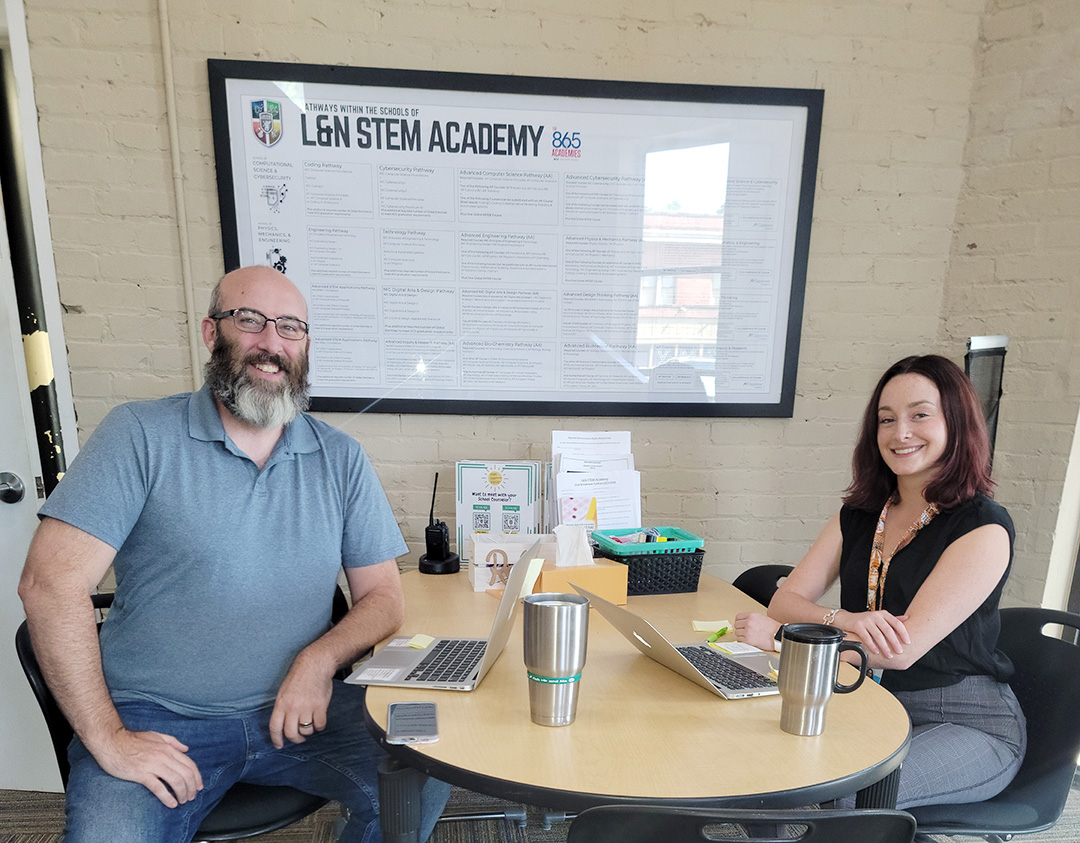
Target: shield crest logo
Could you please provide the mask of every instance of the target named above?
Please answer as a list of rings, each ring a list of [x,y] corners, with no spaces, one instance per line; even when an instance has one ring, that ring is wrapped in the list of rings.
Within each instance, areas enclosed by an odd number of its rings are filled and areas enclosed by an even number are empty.
[[[259,100],[251,102],[252,116],[252,127],[256,138],[267,147],[274,145],[280,138],[282,133],[281,107],[279,102],[268,100]]]

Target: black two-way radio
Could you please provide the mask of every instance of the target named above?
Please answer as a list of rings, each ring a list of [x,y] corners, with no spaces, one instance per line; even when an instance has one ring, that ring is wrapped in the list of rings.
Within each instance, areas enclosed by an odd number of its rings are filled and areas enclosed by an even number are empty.
[[[436,471],[429,520],[429,524],[425,529],[426,553],[420,557],[418,566],[421,573],[436,574],[445,574],[458,572],[460,568],[460,558],[458,554],[450,551],[449,542],[449,530],[445,522],[435,520],[434,513],[438,476]]]

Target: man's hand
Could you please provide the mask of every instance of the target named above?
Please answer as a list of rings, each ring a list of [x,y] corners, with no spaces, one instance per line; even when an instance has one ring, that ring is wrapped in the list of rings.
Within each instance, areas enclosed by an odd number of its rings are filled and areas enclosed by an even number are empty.
[[[34,648],[45,679],[65,716],[103,770],[111,776],[145,785],[169,809],[192,800],[204,785],[199,770],[187,753],[188,747],[172,736],[154,732],[133,732],[124,728],[104,681],[95,615],[89,594],[113,562],[115,550],[103,541],[67,523],[46,517],[35,532],[19,586]]]
[[[334,673],[343,666],[350,665],[368,647],[388,636],[400,625],[404,611],[404,599],[396,560],[391,559],[371,565],[345,569],[353,604],[346,616],[298,654],[278,692],[269,725],[271,739],[276,748],[283,748],[285,740],[298,744],[325,728],[328,707],[332,694]]]
[[[92,754],[104,771],[112,776],[144,785],[167,807],[174,808],[193,799],[204,786],[197,766],[187,754],[188,747],[171,735],[151,731],[135,732],[122,729],[114,733],[107,743],[93,746]]]
[[[269,724],[271,740],[276,748],[281,749],[286,739],[294,743],[302,743],[313,734],[325,728],[327,711],[332,693],[332,673],[304,659],[302,654],[294,662],[279,690]]]

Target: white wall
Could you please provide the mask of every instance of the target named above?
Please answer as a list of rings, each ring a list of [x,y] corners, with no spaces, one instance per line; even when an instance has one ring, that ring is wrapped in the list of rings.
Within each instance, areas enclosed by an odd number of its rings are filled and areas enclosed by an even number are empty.
[[[1029,2],[990,2],[982,21],[976,85],[972,92],[970,129],[964,156],[965,170],[950,250],[939,338],[943,347],[957,347],[969,335],[1008,334],[1011,338],[1006,359],[995,463],[999,499],[1008,505],[1018,527],[1017,564],[1010,579],[1009,596],[1013,602],[1064,607],[1076,550],[1080,466],[1074,467],[1066,494],[1066,475],[1080,406],[1080,159],[1080,8],[1071,0]],[[1052,549],[1056,567],[1050,592],[1044,594]]]
[[[967,334],[1006,333],[1012,338],[999,436],[1000,499],[1013,510],[1021,536],[1014,598],[1039,601],[1079,398],[1072,372],[1079,361],[1068,353],[1077,325],[1075,221],[1077,216],[1075,94],[1077,20],[1071,0],[918,0],[898,5],[869,0],[648,0],[487,0],[311,0],[307,3],[161,0],[27,0],[27,18],[76,407],[84,436],[117,403],[191,388],[182,242],[186,242],[200,310],[222,263],[205,60],[215,57],[514,74],[825,89],[825,107],[795,414],[788,420],[631,420],[388,415],[326,416],[362,441],[373,456],[407,537],[420,553],[432,475],[462,458],[545,458],[551,428],[631,427],[643,477],[645,521],[681,524],[707,537],[706,566],[726,577],[755,562],[795,562],[834,508],[846,483],[856,419],[879,372],[903,355],[936,350],[960,362]],[[178,208],[171,154],[176,151],[184,194]],[[178,140],[172,144],[166,114],[174,101]],[[449,483],[440,492],[439,511],[452,513]],[[167,9],[169,26],[163,48],[159,8]],[[1009,226],[1031,204],[1027,227]],[[175,97],[165,87],[167,66],[176,82]]]

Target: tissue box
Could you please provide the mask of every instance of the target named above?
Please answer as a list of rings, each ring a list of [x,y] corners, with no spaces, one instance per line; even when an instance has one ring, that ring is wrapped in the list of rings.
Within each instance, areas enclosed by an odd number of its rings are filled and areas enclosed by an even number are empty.
[[[573,583],[599,596],[619,605],[626,605],[627,599],[628,566],[622,564],[598,559],[594,565],[558,567],[549,560],[545,561],[532,593],[550,592],[559,593],[576,593],[570,584]]]

